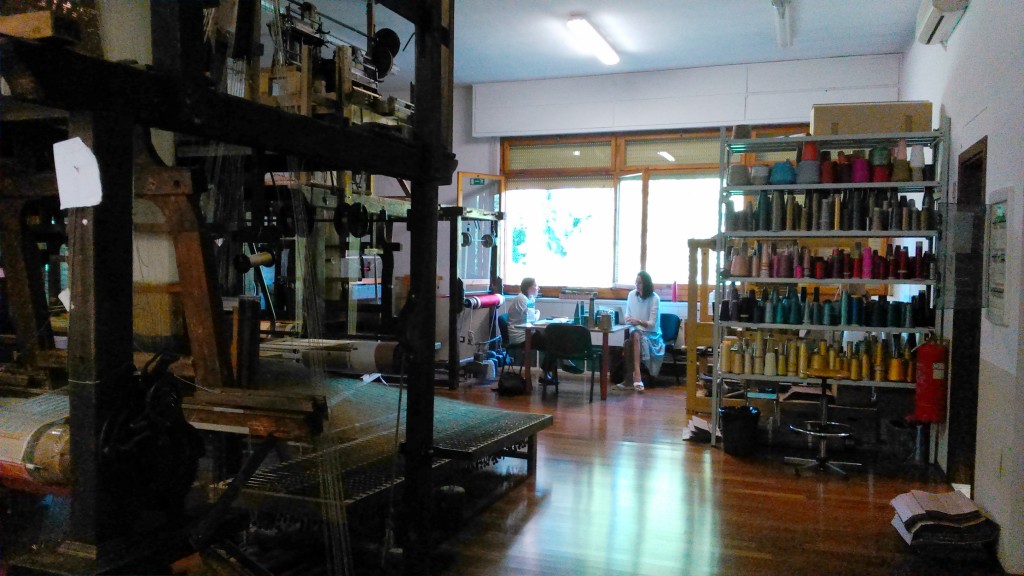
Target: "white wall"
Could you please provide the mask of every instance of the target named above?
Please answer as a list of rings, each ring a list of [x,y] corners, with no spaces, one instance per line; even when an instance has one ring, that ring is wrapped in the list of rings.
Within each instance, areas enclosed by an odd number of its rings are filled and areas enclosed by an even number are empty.
[[[974,0],[946,46],[915,45],[905,56],[901,98],[933,100],[936,115],[943,114],[951,118],[951,190],[955,192],[957,155],[983,137],[988,136],[986,194],[1011,186],[1008,236],[1018,242],[1019,250],[1009,249],[1006,294],[1018,294],[1016,301],[1007,301],[1009,326],[1001,327],[982,319],[977,446],[974,498],[1002,527],[999,557],[1008,573],[1024,574],[1024,358],[1021,335],[1022,315],[1022,263],[1024,228],[1022,197],[1024,190],[1024,25],[1024,14],[1019,3],[996,0]]]
[[[454,91],[455,112],[453,126],[453,148],[457,151],[458,165],[458,171],[491,174],[498,174],[500,170],[499,141],[498,137],[476,137],[473,133],[473,121],[472,112],[473,90],[472,86],[466,85],[456,87]],[[455,199],[455,190],[454,185],[451,189],[451,204]]]
[[[459,86],[454,89],[453,147],[458,163],[457,171],[495,174],[499,174],[499,140],[495,138],[473,138],[471,131],[472,92],[470,86]],[[440,282],[440,293],[448,294],[449,240],[448,223],[443,222],[438,225],[438,276],[444,277]],[[395,275],[400,276],[409,274],[409,234],[401,225],[395,234],[395,241],[402,243],[404,253],[396,258]],[[403,194],[400,188],[393,178],[374,177],[374,192],[381,196],[399,196]],[[444,205],[455,205],[457,196],[457,175],[453,175],[453,181],[451,185],[439,187],[439,204]]]
[[[473,134],[477,136],[503,136],[671,129],[754,123],[764,124],[809,121],[811,104],[898,100],[901,55],[891,54],[725,66],[559,79],[481,84],[473,88]]]

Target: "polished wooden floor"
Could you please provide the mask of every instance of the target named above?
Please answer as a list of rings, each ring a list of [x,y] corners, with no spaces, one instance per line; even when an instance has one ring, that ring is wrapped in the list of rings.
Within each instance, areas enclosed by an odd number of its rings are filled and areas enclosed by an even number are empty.
[[[798,477],[781,462],[782,454],[739,460],[717,448],[681,441],[686,424],[684,388],[676,387],[649,388],[645,394],[611,392],[607,401],[587,403],[583,382],[565,382],[558,394],[500,397],[487,386],[465,387],[444,396],[514,410],[554,414],[554,426],[539,434],[539,472],[472,521],[452,544],[456,552],[450,564],[435,562],[437,573],[455,575],[764,575],[768,574],[823,575],[1001,574],[997,567],[925,557],[911,553],[889,523],[893,514],[889,500],[912,488],[943,492],[950,487],[921,473],[854,472],[848,479],[811,474]]]

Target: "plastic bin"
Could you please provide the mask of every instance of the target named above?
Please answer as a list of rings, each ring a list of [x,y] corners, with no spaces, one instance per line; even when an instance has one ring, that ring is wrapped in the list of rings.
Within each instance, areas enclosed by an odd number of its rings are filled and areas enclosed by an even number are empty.
[[[754,406],[740,406],[738,407],[725,407],[719,408],[720,426],[722,435],[723,449],[728,454],[736,456],[747,456],[753,453],[755,449],[760,411]]]

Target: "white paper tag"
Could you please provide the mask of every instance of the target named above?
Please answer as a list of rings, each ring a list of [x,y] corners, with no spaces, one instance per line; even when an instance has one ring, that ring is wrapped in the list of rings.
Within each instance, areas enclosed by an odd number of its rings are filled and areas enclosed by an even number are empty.
[[[87,145],[80,138],[76,137],[71,139],[53,144],[55,168],[61,209],[97,206],[102,200],[102,190],[97,160]]]
[[[71,303],[70,298],[70,289],[63,289],[58,295],[59,300],[67,311],[70,311],[70,307]]]

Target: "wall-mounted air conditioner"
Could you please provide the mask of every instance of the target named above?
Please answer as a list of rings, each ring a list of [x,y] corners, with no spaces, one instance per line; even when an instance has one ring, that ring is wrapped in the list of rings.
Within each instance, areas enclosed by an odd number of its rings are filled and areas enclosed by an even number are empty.
[[[948,40],[953,30],[966,10],[969,0],[923,0],[917,16],[916,38],[918,42],[925,44],[934,44],[943,43]]]

